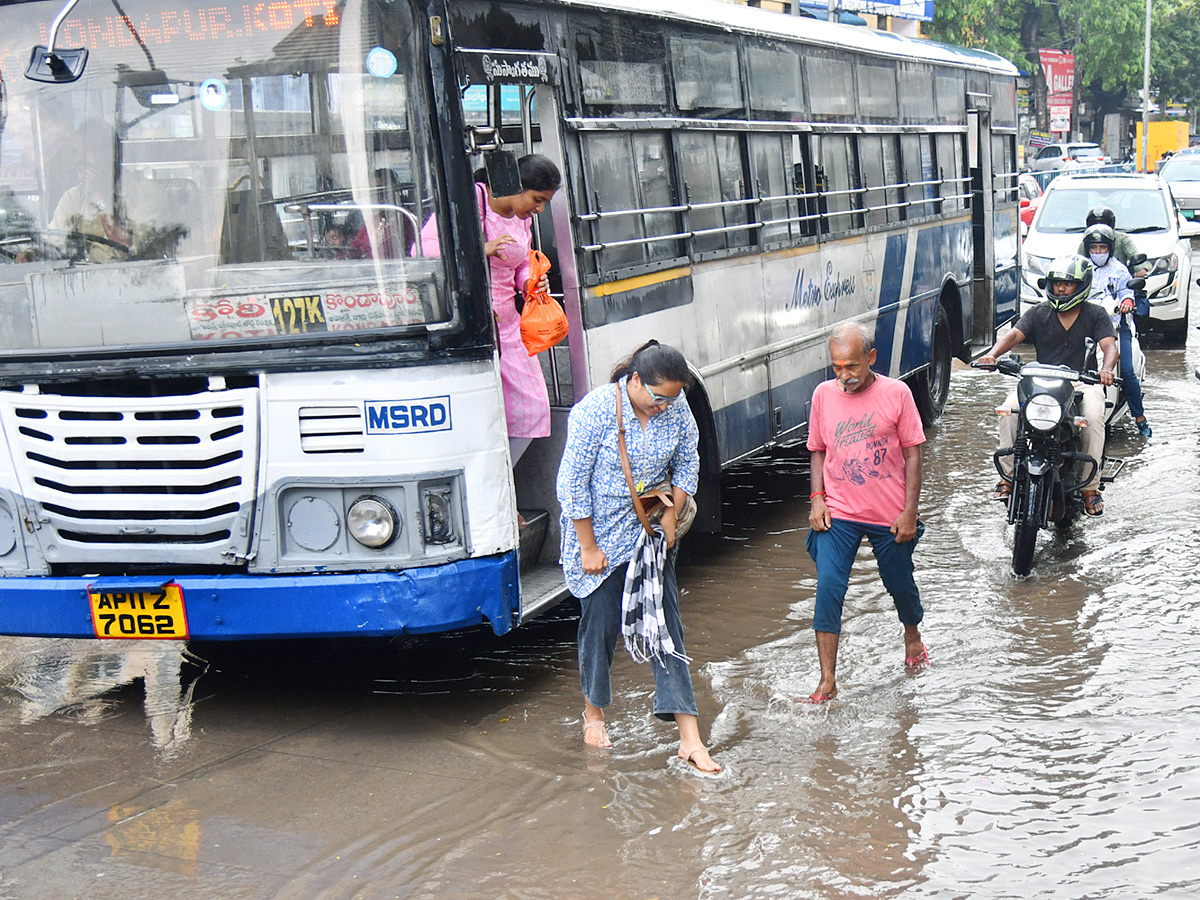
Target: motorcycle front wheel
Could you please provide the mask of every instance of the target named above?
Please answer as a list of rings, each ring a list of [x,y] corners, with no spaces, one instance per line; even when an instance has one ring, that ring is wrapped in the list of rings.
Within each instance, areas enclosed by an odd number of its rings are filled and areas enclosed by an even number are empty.
[[[1021,576],[1028,575],[1031,570],[1037,535],[1040,525],[1040,512],[1042,508],[1044,481],[1043,476],[1028,476],[1024,479],[1018,479],[1018,490],[1014,491],[1012,502],[1019,504],[1016,515],[1012,566],[1014,574]]]

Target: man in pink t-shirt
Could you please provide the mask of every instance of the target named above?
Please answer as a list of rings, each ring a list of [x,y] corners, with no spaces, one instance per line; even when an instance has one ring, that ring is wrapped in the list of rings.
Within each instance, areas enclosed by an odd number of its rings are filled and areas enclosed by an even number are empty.
[[[913,575],[913,551],[925,527],[918,520],[923,429],[911,392],[902,382],[874,373],[870,367],[877,359],[870,331],[859,323],[846,323],[834,329],[829,344],[835,379],[819,384],[813,395],[807,444],[811,457],[811,528],[805,544],[817,567],[818,583],[813,623],[821,671],[820,681],[809,701],[820,704],[837,696],[835,672],[843,606],[853,562],[864,535],[870,540],[884,586],[892,597],[903,626],[907,668],[918,669],[930,663],[918,627],[924,613]]]

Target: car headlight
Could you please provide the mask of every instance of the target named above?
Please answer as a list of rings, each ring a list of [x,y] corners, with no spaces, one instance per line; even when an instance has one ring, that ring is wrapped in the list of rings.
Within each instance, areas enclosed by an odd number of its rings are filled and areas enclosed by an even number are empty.
[[[1150,273],[1153,275],[1168,273],[1173,273],[1177,270],[1179,262],[1176,255],[1173,253],[1147,262],[1151,267]]]
[[[1024,411],[1025,419],[1032,427],[1044,432],[1054,429],[1062,419],[1063,409],[1061,405],[1054,397],[1042,394],[1034,396],[1027,401]]]
[[[392,543],[400,532],[400,520],[391,504],[383,498],[371,494],[359,498],[352,503],[347,514],[347,530],[354,539],[364,546],[373,549],[382,549]]]

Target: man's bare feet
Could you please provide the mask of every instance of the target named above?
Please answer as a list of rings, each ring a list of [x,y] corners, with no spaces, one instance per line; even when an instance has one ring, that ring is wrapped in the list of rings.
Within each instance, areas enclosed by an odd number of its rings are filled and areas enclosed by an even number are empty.
[[[704,745],[699,745],[686,751],[682,743],[678,752],[678,757],[693,768],[702,773],[709,774],[716,774],[722,771],[722,767],[712,759]]]
[[[586,745],[599,748],[608,748],[612,746],[607,734],[602,713],[598,718],[589,718],[586,709],[583,715],[583,734]]]

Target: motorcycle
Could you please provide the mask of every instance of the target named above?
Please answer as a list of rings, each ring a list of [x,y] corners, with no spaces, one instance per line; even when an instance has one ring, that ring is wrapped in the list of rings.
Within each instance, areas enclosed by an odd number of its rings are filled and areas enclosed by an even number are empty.
[[[1020,416],[1014,446],[997,449],[992,458],[1003,479],[1001,460],[1008,455],[1014,458],[1013,488],[1008,507],[1008,523],[1015,526],[1012,566],[1014,573],[1022,577],[1031,571],[1038,530],[1050,527],[1067,528],[1083,510],[1082,491],[1104,464],[1082,451],[1082,432],[1089,420],[1080,415],[1080,396],[1073,383],[1100,384],[1098,371],[1078,371],[1062,366],[1033,363],[1022,364],[1019,355],[1011,354],[991,364],[973,363],[975,367],[1019,378],[1017,393],[1019,411],[997,408],[997,414]],[[1085,359],[1093,359],[1093,342],[1089,340]]]

